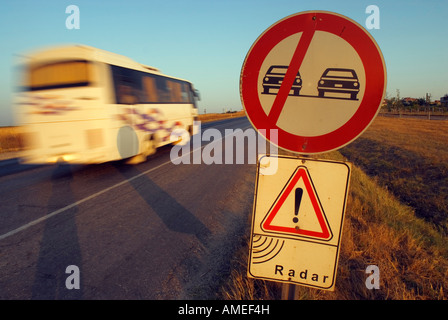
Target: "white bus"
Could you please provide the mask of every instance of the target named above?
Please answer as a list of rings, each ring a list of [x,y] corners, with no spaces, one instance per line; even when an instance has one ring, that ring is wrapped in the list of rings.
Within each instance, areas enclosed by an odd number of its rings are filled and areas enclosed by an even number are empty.
[[[73,45],[51,48],[28,55],[22,71],[22,84],[16,100],[18,120],[24,131],[25,149],[23,159],[24,163],[97,163],[125,159],[132,163],[141,163],[159,147],[171,143],[170,136],[174,129],[184,130],[191,135],[195,134],[197,129],[194,124],[198,114],[196,103],[200,96],[189,81],[163,75],[158,69],[140,64],[129,58],[85,45]]]

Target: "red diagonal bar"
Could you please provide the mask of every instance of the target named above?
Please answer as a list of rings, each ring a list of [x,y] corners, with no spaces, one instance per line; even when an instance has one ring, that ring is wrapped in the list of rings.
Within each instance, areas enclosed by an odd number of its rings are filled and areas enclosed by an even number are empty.
[[[314,20],[310,20],[302,34],[299,41],[288,68],[281,86],[274,101],[273,105],[268,116],[270,121],[275,126],[277,122],[293,84],[309,46],[312,40],[316,27],[316,23]]]

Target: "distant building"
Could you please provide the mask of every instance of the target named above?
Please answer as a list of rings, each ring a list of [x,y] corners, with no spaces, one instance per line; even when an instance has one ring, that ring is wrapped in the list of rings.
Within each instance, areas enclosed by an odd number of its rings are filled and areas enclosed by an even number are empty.
[[[448,107],[448,94],[446,94],[446,95],[440,98],[440,102],[441,106],[443,106]]]
[[[403,105],[408,106],[412,105],[416,102],[418,102],[418,99],[409,97],[405,97],[407,98],[403,98],[402,101]]]

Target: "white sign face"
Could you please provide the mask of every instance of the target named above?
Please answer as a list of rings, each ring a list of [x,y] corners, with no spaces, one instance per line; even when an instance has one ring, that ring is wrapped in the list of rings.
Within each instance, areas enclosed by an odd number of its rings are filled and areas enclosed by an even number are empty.
[[[303,285],[328,290],[334,290],[341,237],[351,168],[349,163],[333,161],[295,158],[279,156],[275,158],[278,168],[275,175],[263,175],[260,165],[273,163],[268,156],[262,156],[259,161],[252,221],[252,232],[249,262],[248,276],[262,279]]]
[[[240,82],[241,100],[248,117],[255,129],[278,129],[278,147],[302,154],[312,154],[326,152],[340,148],[357,138],[372,122],[379,110],[386,90],[386,71],[384,59],[376,42],[364,28],[351,19],[335,13],[320,11],[309,11],[292,15],[279,21],[267,29],[254,43],[247,55],[242,68]]]
[[[294,135],[312,137],[324,135],[332,132],[343,126],[353,116],[360,106],[365,90],[365,74],[363,64],[358,54],[349,43],[334,34],[322,31],[316,31],[309,46],[296,79],[280,113],[276,124],[284,130]],[[300,40],[302,32],[288,37],[275,46],[265,59],[262,65],[259,76],[259,99],[265,113],[269,115],[277,96],[279,85],[275,89],[275,82],[281,82],[285,75],[292,58],[295,49]]]

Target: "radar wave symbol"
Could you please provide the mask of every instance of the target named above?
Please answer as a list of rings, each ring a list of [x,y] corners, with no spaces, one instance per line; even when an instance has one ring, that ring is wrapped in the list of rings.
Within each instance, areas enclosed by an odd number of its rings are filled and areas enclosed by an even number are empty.
[[[252,256],[254,264],[266,262],[272,259],[279,254],[283,247],[285,241],[280,239],[264,236],[254,234],[252,250]]]

